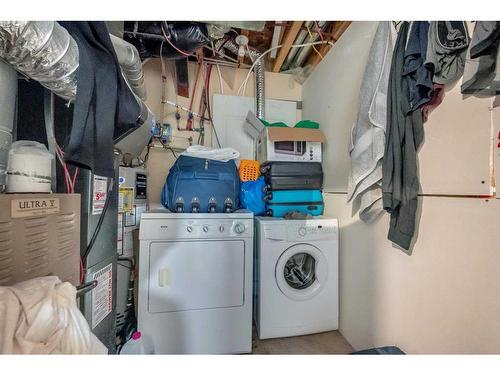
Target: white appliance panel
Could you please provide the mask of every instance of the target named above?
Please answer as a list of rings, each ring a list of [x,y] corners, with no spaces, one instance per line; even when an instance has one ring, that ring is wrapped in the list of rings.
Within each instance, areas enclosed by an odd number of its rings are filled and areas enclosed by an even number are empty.
[[[153,313],[218,308],[234,307],[243,305],[244,300],[245,246],[243,241],[191,241],[187,242],[155,242],[150,244],[149,304],[148,311]]]

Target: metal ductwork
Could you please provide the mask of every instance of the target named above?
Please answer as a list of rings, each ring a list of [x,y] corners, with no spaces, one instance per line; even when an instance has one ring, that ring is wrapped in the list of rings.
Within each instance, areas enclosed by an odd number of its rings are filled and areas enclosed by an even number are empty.
[[[8,153],[12,143],[12,132],[15,120],[17,89],[17,72],[9,65],[1,61],[0,62],[0,187],[5,184],[5,174],[8,158]]]
[[[255,87],[256,109],[256,117],[260,119],[265,119],[265,70],[264,63],[263,59],[260,59],[255,66]],[[223,46],[228,50],[237,55],[238,54],[239,46],[232,40],[228,40]],[[260,53],[253,49],[249,49],[250,57],[253,61],[259,57],[260,57]],[[219,47],[217,42],[216,46],[217,50]],[[219,44],[222,45],[223,41]]]
[[[66,100],[75,100],[77,87],[77,74],[79,62],[78,46],[67,30],[54,21],[0,21],[0,58],[10,64],[18,71],[30,78],[37,81],[57,95]],[[149,141],[152,122],[155,121],[155,117],[143,101],[146,96],[142,66],[136,49],[118,38],[111,36],[116,53],[124,75],[141,108],[141,114],[138,122],[143,126],[117,141],[116,146],[123,153],[131,153],[138,155]]]
[[[7,62],[24,75],[39,82],[48,89],[64,99],[70,100],[75,98],[77,85],[77,72],[79,64],[78,46],[74,40],[64,28],[54,21],[0,21],[0,58]]]
[[[113,35],[109,35],[116,53],[118,60],[123,72],[133,91],[142,101],[145,101],[147,97],[144,82],[144,74],[141,60],[137,49],[131,44]]]

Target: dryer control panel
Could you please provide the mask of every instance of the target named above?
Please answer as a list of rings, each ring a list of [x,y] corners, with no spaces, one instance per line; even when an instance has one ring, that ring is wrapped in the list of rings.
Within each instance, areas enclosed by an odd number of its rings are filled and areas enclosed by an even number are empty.
[[[253,237],[253,219],[195,219],[167,220],[157,219],[141,227],[141,236],[147,236],[148,239],[160,239],[165,240],[172,239],[193,239],[214,238],[218,239],[240,237],[238,238],[249,237]]]

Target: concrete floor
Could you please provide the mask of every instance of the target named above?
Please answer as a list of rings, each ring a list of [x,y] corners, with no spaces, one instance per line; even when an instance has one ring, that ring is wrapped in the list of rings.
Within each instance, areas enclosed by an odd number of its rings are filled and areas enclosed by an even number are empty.
[[[332,331],[316,334],[292,337],[271,339],[259,340],[254,329],[252,348],[252,354],[340,354],[348,354],[353,352],[353,348],[338,331]]]

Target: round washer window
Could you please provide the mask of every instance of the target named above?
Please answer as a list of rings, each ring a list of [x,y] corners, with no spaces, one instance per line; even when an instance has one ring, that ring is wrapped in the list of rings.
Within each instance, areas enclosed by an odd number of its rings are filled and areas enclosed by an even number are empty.
[[[288,259],[283,269],[283,273],[285,280],[289,286],[295,289],[305,289],[312,285],[316,279],[316,259],[310,254],[302,252],[293,255]]]

